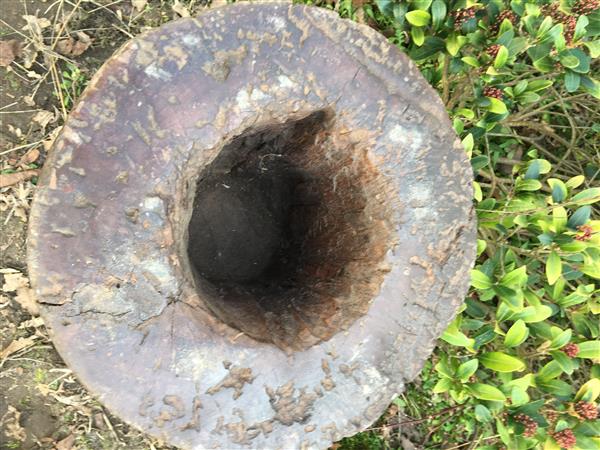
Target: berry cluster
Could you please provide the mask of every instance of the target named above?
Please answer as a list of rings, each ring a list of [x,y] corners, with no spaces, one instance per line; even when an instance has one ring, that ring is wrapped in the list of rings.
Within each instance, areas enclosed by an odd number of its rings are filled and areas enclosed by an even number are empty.
[[[476,7],[471,7],[469,8],[461,9],[453,11],[451,14],[454,20],[454,27],[456,31],[461,30],[462,26],[469,20],[475,18],[476,12]]]
[[[485,87],[483,90],[483,96],[495,98],[501,100],[503,97],[503,93],[502,89],[494,87]]]
[[[542,13],[547,16],[550,16],[555,22],[564,24],[563,26],[565,41],[569,44],[572,42],[574,35],[577,19],[573,16],[566,14],[559,9],[560,5],[557,3],[553,3],[542,6]]]
[[[598,416],[598,406],[592,402],[580,401],[575,404],[575,410],[578,415],[583,418],[589,420],[595,420]]]
[[[507,19],[514,25],[517,23],[518,19],[515,13],[511,10],[502,10],[496,18],[494,23],[490,24],[490,31],[493,35],[499,31],[500,26],[505,19]]]
[[[579,234],[575,236],[575,239],[581,241],[586,241],[590,239],[592,235],[593,230],[591,226],[587,225],[582,225],[578,227],[578,230],[583,234]]]
[[[576,438],[572,430],[567,428],[562,431],[555,433],[551,435],[560,447],[567,449],[573,448],[576,444]]]
[[[523,434],[524,437],[533,437],[537,430],[538,425],[532,418],[524,414],[518,414],[515,418],[518,422],[522,423],[525,427]]]
[[[579,15],[589,15],[593,13],[600,8],[600,0],[579,0],[572,6],[572,13]]]
[[[493,44],[486,49],[486,53],[491,57],[494,58],[496,57],[501,46],[498,44]]]
[[[579,352],[579,348],[576,344],[572,343],[568,343],[561,349],[568,357],[572,358],[576,357]]]
[[[546,410],[544,415],[546,419],[549,424],[555,424],[558,419],[560,414],[557,410]]]

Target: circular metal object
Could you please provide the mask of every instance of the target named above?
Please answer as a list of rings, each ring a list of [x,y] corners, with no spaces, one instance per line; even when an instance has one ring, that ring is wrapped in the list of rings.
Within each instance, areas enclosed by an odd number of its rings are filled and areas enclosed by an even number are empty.
[[[471,195],[472,171],[440,100],[407,58],[372,29],[339,18],[332,12],[310,7],[264,3],[234,5],[168,24],[130,41],[99,70],[72,112],[45,165],[32,211],[29,238],[29,273],[57,349],[82,382],[116,415],[154,436],[184,448],[323,448],[370,425],[419,370],[466,294],[475,250],[475,231]]]

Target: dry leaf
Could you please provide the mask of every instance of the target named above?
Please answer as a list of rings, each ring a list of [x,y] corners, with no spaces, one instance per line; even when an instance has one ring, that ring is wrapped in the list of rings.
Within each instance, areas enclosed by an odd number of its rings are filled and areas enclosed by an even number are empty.
[[[5,437],[15,441],[20,442],[25,441],[26,437],[26,432],[24,428],[20,426],[20,412],[16,408],[11,405],[8,405],[8,409],[6,413],[0,418],[0,427],[3,431]]]
[[[22,99],[25,104],[32,107],[35,106],[35,102],[33,98],[33,95],[29,96],[24,96]]]
[[[42,318],[40,317],[36,317],[29,320],[22,322],[21,323],[18,327],[19,329],[32,328],[36,328],[44,326],[45,324]]]
[[[24,165],[30,164],[34,162],[39,158],[40,154],[39,150],[35,148],[29,151],[24,155],[21,158],[18,163],[19,166]]]
[[[20,42],[14,39],[6,41],[0,41],[0,66],[6,67],[12,63],[21,53],[22,47]]]
[[[19,272],[15,271],[16,272],[10,272],[8,273],[2,272],[4,276],[4,284],[1,289],[5,292],[14,292],[22,288],[29,286],[29,280]],[[3,269],[6,270],[13,270],[11,269]]]
[[[74,434],[70,434],[65,438],[55,443],[55,450],[70,450],[73,448],[75,441],[75,436]]]
[[[191,16],[189,11],[179,0],[175,0],[172,6],[173,11],[182,17],[189,17]]]
[[[50,151],[53,145],[56,138],[62,129],[62,126],[60,126],[51,131],[47,138],[42,143],[46,152]]]
[[[50,20],[46,18],[40,18],[36,16],[32,15],[22,15],[23,19],[26,21],[26,25],[21,29],[24,31],[31,31],[35,35],[41,35],[42,30],[50,26],[51,24]]]
[[[42,111],[39,111],[33,116],[32,121],[40,125],[40,126],[43,130],[49,123],[53,122],[57,119],[56,118],[55,114],[49,111],[45,110],[40,110]]]
[[[72,36],[59,40],[56,45],[56,50],[60,53],[66,56],[73,57],[79,56],[87,50],[91,46],[92,40],[88,35],[83,32],[79,31],[75,33],[75,38]]]
[[[38,176],[40,170],[34,169],[30,169],[32,170],[27,170],[13,173],[5,174],[0,174],[0,188],[10,186],[18,183],[22,181],[26,181],[34,177]]]
[[[0,352],[0,360],[3,360],[9,356],[21,350],[31,346],[35,343],[36,336],[30,336],[32,337],[20,338],[11,342],[7,347]]]
[[[35,298],[33,290],[30,288],[20,288],[17,292],[15,299],[20,306],[33,316],[39,316],[39,311],[38,304]]]
[[[132,0],[132,5],[138,13],[144,10],[147,4],[147,0]]]

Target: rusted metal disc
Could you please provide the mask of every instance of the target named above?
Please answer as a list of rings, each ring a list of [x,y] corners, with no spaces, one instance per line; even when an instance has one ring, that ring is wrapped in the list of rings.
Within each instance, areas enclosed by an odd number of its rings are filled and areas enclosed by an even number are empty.
[[[68,120],[44,168],[32,213],[29,238],[29,271],[58,351],[86,386],[115,414],[153,435],[183,448],[323,448],[370,425],[417,372],[461,303],[468,286],[475,240],[471,193],[472,171],[438,97],[407,58],[368,27],[339,19],[334,13],[310,7],[263,3],[234,5],[165,25],[129,42],[98,71]]]

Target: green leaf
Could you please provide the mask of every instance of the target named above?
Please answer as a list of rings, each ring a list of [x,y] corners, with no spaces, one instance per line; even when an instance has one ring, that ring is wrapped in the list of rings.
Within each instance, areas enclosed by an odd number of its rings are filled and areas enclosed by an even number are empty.
[[[579,187],[585,180],[585,176],[583,175],[579,175],[573,177],[568,180],[567,179],[566,185],[568,188],[573,189]]]
[[[567,188],[564,182],[556,178],[549,178],[547,181],[552,190],[552,197],[554,202],[559,203],[565,199],[567,195]]]
[[[589,19],[584,15],[580,15],[576,23],[575,31],[574,32],[573,41],[577,41],[584,36],[586,32],[586,28],[589,23]]]
[[[555,252],[553,250],[547,259],[546,264],[546,276],[549,284],[552,285],[556,282],[561,275],[562,271],[562,266],[560,256]]]
[[[561,380],[554,379],[547,381],[538,381],[537,383],[538,387],[545,391],[550,393],[559,397],[569,397],[572,393],[573,389],[571,385]]]
[[[547,89],[548,87],[552,86],[553,82],[554,81],[548,80],[532,80],[534,81],[530,81],[527,90],[532,92],[536,92]],[[548,173],[546,172],[541,172],[544,173]]]
[[[552,214],[553,226],[555,233],[559,233],[563,232],[566,228],[567,224],[567,212],[565,208],[561,206],[553,208]]]
[[[436,384],[433,388],[432,391],[435,393],[440,393],[447,392],[450,388],[452,385],[452,380],[451,380],[447,378],[441,378]]]
[[[571,201],[579,205],[583,205],[592,204],[596,202],[600,201],[600,188],[596,187],[592,188],[586,189],[571,197]]]
[[[514,320],[521,319],[526,323],[534,323],[541,322],[545,320],[553,314],[552,308],[545,305],[538,306],[529,306],[523,309],[523,311],[514,316]]]
[[[552,26],[552,18],[550,17],[545,17],[545,18],[539,26],[536,35],[537,38],[540,38],[549,31]]]
[[[491,288],[493,284],[490,278],[484,273],[478,270],[474,269],[471,272],[471,285],[478,289],[487,289]]]
[[[417,46],[421,46],[424,44],[425,40],[425,35],[423,29],[424,28],[414,26],[412,27],[411,28],[411,36],[413,41]]]
[[[456,34],[452,34],[446,38],[446,48],[449,54],[453,56],[456,56],[461,47],[467,42],[466,37]]]
[[[497,114],[504,114],[508,112],[506,105],[504,102],[496,98],[490,97],[487,98],[490,100],[490,104],[487,109],[491,112]]]
[[[567,226],[572,229],[576,229],[580,226],[585,224],[589,220],[591,213],[591,206],[587,205],[579,208],[572,214],[567,223]]]
[[[600,40],[597,40],[593,41],[588,41],[583,43],[588,49],[592,58],[596,58],[600,56]]]
[[[529,331],[524,321],[519,319],[513,324],[507,332],[504,340],[504,344],[508,347],[514,347],[518,346],[524,342],[527,338],[529,334]]]
[[[550,355],[552,356],[554,360],[560,367],[563,372],[569,375],[573,373],[574,367],[573,361],[562,351],[550,351]]]
[[[474,339],[469,338],[463,333],[458,329],[459,320],[461,319],[459,315],[448,327],[442,335],[441,339],[448,343],[452,345],[463,347],[470,349],[472,348],[475,342]]]
[[[504,66],[505,65],[509,55],[508,50],[505,46],[501,45],[499,49],[494,61],[494,65],[493,63],[494,68],[498,69]]]
[[[579,352],[577,355],[578,358],[593,359],[600,359],[600,340],[596,340],[594,341],[588,341],[582,342],[577,344],[579,348]]]
[[[514,406],[518,406],[526,404],[530,401],[530,397],[529,396],[525,390],[517,386],[516,386],[511,390],[511,394],[510,396],[512,401],[512,405]]]
[[[407,21],[412,25],[419,27],[425,26],[429,24],[431,17],[429,13],[425,11],[420,10],[408,11],[405,16]]]
[[[471,56],[466,56],[460,59],[468,65],[472,66],[473,67],[480,67],[480,65],[479,61],[475,58]]]
[[[524,370],[526,366],[521,360],[513,356],[500,352],[489,352],[481,355],[479,359],[486,368],[499,372],[511,372]]]
[[[518,179],[516,185],[516,190],[519,191],[534,191],[539,190],[542,186],[541,182],[539,180],[529,179]]]
[[[443,20],[446,15],[447,9],[445,2],[442,0],[434,0],[431,7],[432,15],[432,19],[434,28],[437,29],[441,24]]]
[[[477,404],[474,409],[475,415],[476,420],[480,422],[485,423],[489,422],[492,420],[492,416],[488,408],[481,404]]]
[[[487,384],[479,383],[472,383],[467,386],[468,391],[472,393],[475,397],[482,400],[495,401],[505,401],[506,399],[505,395],[501,391],[495,387]]]
[[[581,79],[580,75],[570,70],[566,70],[565,75],[565,86],[568,92],[575,92],[579,87],[581,80]]]
[[[593,402],[600,396],[600,379],[596,378],[592,378],[592,379],[583,384],[577,393],[575,397],[575,401],[584,400],[582,401]]]
[[[526,284],[528,277],[527,278],[526,266],[521,266],[503,276],[500,282],[503,286],[512,287],[522,287]]]
[[[550,349],[552,350],[556,350],[562,347],[568,343],[571,339],[572,335],[572,330],[570,329],[566,329],[553,338],[550,344]]]
[[[575,68],[580,64],[578,58],[568,52],[565,52],[561,55],[559,55],[559,58],[562,65],[567,68],[571,68],[571,69]]]
[[[478,359],[472,359],[460,365],[457,370],[456,375],[462,382],[467,382],[471,376],[475,373],[478,367]]]

